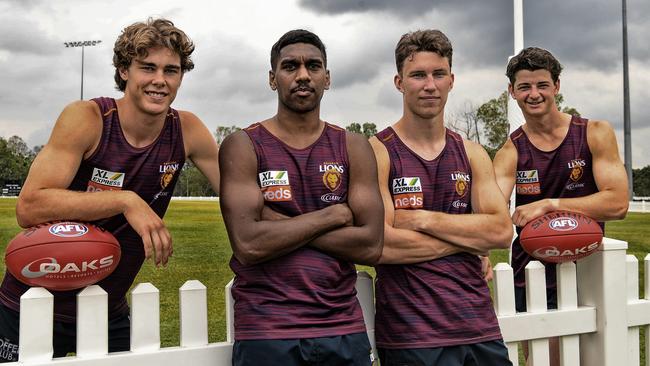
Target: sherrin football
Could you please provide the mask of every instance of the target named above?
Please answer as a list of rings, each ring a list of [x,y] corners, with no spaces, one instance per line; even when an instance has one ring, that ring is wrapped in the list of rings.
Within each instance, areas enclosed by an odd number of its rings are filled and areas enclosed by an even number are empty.
[[[583,214],[566,211],[553,211],[531,221],[525,225],[520,234],[520,243],[523,249],[533,257],[545,262],[558,263],[576,260],[590,255],[600,247],[604,235],[598,222]]]
[[[15,236],[7,246],[5,254],[5,264],[9,272],[19,280],[27,285],[35,287],[44,287],[51,290],[58,291],[77,289],[96,283],[111,274],[117,266],[121,256],[120,244],[111,233],[89,223],[66,221],[38,225],[24,230]]]

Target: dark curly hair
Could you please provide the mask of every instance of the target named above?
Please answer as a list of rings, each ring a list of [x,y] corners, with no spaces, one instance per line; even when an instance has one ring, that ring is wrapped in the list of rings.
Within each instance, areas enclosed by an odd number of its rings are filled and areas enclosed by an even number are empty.
[[[146,22],[137,22],[125,28],[117,39],[114,46],[113,64],[116,68],[114,78],[117,90],[124,91],[126,87],[126,81],[120,77],[120,70],[127,69],[135,58],[142,58],[147,57],[149,49],[157,47],[164,47],[169,49],[176,53],[180,56],[181,68],[182,72],[186,72],[194,69],[194,64],[190,57],[195,48],[194,44],[185,33],[176,27],[171,21],[162,18],[158,19],[149,18]]]
[[[557,59],[547,50],[537,47],[529,47],[524,49],[510,60],[507,66],[506,75],[510,81],[510,83],[514,85],[515,81],[515,75],[518,71],[523,70],[535,71],[541,69],[549,71],[551,75],[553,82],[556,83],[563,68]]]

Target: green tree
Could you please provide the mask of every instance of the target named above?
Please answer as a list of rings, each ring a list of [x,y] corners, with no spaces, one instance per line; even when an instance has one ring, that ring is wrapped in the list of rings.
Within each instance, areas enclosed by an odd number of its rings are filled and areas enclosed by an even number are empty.
[[[209,182],[196,166],[189,161],[187,161],[182,170],[174,190],[173,196],[186,196],[195,197],[216,196],[216,194],[213,190]]]
[[[217,126],[217,127],[214,133],[215,138],[218,144],[221,144],[226,137],[232,133],[233,133],[242,129],[241,128],[234,125],[233,125],[229,127],[223,126]]]
[[[346,128],[346,130],[352,132],[361,134],[369,138],[376,134],[377,132],[377,128],[375,124],[373,123],[363,123],[363,125],[362,125],[358,123],[354,122],[349,124]]]
[[[641,196],[646,197],[650,196],[650,165],[640,169],[632,169],[633,177],[633,188],[635,196]]]
[[[507,112],[508,92],[505,91],[496,98],[494,98],[483,104],[477,109],[476,117],[482,126],[482,131],[485,138],[483,145],[486,149],[492,158],[496,152],[503,144],[507,138],[509,130],[509,125],[507,117]]]
[[[18,182],[23,183],[26,177],[35,154],[19,136],[13,136],[8,139],[0,138],[0,183],[4,184],[7,181]]]

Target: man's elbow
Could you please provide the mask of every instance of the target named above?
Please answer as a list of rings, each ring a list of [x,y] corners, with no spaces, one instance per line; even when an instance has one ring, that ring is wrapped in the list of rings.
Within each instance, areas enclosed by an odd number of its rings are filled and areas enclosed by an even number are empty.
[[[264,257],[260,250],[256,249],[248,243],[241,241],[233,241],[233,255],[242,265],[247,266],[255,265],[260,263],[264,261]]]
[[[613,219],[616,220],[622,220],[626,217],[629,207],[629,203],[627,200],[623,200],[620,205],[616,206],[613,213]]]
[[[378,265],[382,256],[384,243],[383,232],[378,235],[373,235],[373,237],[369,239],[368,244],[366,247],[365,254],[358,260],[358,264],[373,266]]]
[[[16,206],[16,218],[17,222],[20,227],[25,228],[33,226],[40,222],[36,222],[36,219],[33,214],[35,210],[32,203],[30,203],[30,199],[25,197],[21,195],[18,200]]]
[[[510,247],[513,236],[513,226],[508,219],[508,222],[500,225],[495,225],[495,229],[491,236],[492,238],[491,242],[492,242],[493,249],[507,249]]]

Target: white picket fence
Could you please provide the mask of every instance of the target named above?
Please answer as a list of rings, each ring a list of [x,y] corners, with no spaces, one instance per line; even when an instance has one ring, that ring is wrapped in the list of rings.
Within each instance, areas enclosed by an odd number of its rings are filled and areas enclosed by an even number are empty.
[[[575,264],[567,263],[558,266],[558,310],[546,311],[545,275],[543,265],[533,261],[526,269],[528,313],[515,313],[513,272],[509,264],[499,263],[495,268],[495,308],[512,363],[518,365],[518,341],[530,340],[530,361],[533,366],[549,365],[548,337],[560,337],[562,364],[566,366],[588,365],[601,366],[640,365],[639,327],[644,327],[650,336],[650,254],[645,259],[645,299],[638,299],[638,262],[634,256],[626,255],[627,242],[605,238],[601,250]],[[31,288],[21,299],[19,364],[50,366],[97,366],[112,365],[129,366],[152,365],[167,366],[185,364],[196,366],[225,366],[231,364],[232,341],[234,336],[232,302],[228,284],[226,290],[227,342],[208,343],[206,287],[197,281],[188,281],[180,289],[180,346],[160,348],[159,291],[149,283],[138,284],[131,293],[131,351],[107,354],[107,295],[99,286],[89,286],[78,295],[77,356],[52,360],[52,323],[53,297],[43,288]],[[366,272],[360,272],[357,281],[357,289],[369,337],[374,346],[374,296],[372,279]],[[650,350],[650,337],[647,337],[644,348]],[[648,357],[644,366],[650,366]]]

